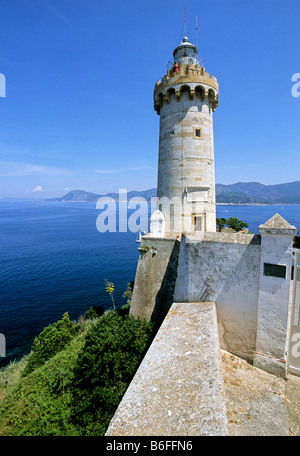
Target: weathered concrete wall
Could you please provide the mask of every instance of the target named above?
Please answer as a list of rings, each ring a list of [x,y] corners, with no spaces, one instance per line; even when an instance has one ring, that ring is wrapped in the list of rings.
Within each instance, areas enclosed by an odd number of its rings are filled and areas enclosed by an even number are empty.
[[[216,310],[214,303],[177,303],[172,306],[130,385],[125,394],[107,430],[106,436],[184,436],[227,435],[227,421],[222,368],[219,345]]]
[[[159,325],[173,302],[215,302],[217,307],[220,343],[223,349],[251,362],[255,361],[255,365],[277,375],[284,375],[286,368],[290,284],[292,253],[292,237],[297,230],[277,215],[263,225],[261,235],[253,235],[234,233],[219,233],[197,232],[182,235],[181,241],[171,238],[145,238],[143,243],[149,250],[141,255],[138,266],[131,309],[131,314],[137,317],[154,320]],[[266,263],[276,268],[284,266],[286,270],[285,279],[264,274],[264,267]]]
[[[142,318],[155,321],[156,325],[159,326],[173,303],[173,297],[177,272],[178,261],[180,242],[176,237],[165,238],[143,237],[141,243],[140,252],[134,285],[133,295],[131,302],[130,314],[137,318]]]
[[[288,331],[289,301],[291,278],[292,255],[293,237],[297,231],[295,227],[288,224],[279,214],[275,214],[269,221],[259,227],[261,235],[261,260],[258,304],[257,327],[256,350],[254,360],[254,364],[258,367],[282,377],[286,377],[287,367]],[[266,265],[270,265],[272,269],[270,270],[265,269]]]
[[[176,302],[191,302],[212,301],[216,303],[218,315],[219,331],[221,347],[247,360],[252,361],[256,342],[257,309],[260,262],[260,236],[234,233],[200,233],[196,234],[189,234],[182,237],[174,300]]]

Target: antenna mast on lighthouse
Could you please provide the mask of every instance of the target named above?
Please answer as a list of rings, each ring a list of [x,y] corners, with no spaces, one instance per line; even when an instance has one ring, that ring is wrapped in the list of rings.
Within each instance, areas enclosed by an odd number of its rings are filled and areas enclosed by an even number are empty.
[[[196,18],[196,41],[197,55],[198,57],[198,34],[197,19],[197,15]]]

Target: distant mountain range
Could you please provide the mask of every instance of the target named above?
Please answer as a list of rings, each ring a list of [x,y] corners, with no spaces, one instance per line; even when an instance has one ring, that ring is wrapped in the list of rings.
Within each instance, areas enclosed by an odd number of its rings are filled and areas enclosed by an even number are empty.
[[[226,204],[300,204],[300,180],[295,182],[272,185],[266,185],[255,182],[240,182],[228,185],[220,184],[216,184],[216,202]],[[119,197],[119,193],[97,194],[80,190],[74,190],[61,197],[53,198],[47,201],[72,202],[95,202],[101,197],[110,197],[117,201]],[[149,201],[156,196],[156,188],[143,191],[131,191],[127,193],[127,200],[137,196],[142,197]]]
[[[104,195],[102,194],[97,194],[80,190],[74,190],[61,197],[48,199],[47,201],[70,202],[95,202],[101,197],[112,198],[116,201],[120,200],[119,199],[119,193],[109,193]],[[151,197],[155,197],[157,192],[156,188],[151,189],[143,191],[129,191],[127,194],[127,201],[134,197],[142,197],[149,201],[151,200]]]
[[[300,181],[295,181],[295,182],[271,185],[266,185],[255,182],[240,182],[230,185],[216,184],[216,199],[217,203],[248,204],[264,203],[273,204],[300,204]]]

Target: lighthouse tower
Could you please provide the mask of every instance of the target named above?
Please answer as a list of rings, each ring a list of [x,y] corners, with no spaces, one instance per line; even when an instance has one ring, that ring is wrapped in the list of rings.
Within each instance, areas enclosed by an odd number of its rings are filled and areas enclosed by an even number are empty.
[[[154,91],[154,109],[160,117],[158,176],[158,209],[162,214],[165,225],[165,233],[178,233],[194,231],[216,231],[215,182],[213,123],[213,113],[218,105],[218,98],[219,86],[216,78],[208,74],[198,61],[197,48],[185,37],[173,53],[174,59],[165,76],[156,83]]]

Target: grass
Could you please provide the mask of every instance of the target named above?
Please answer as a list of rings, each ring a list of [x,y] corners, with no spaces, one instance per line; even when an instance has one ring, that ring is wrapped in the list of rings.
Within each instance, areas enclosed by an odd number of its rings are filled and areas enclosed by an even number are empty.
[[[19,435],[76,435],[76,431],[69,420],[71,400],[72,396],[69,388],[78,354],[85,342],[85,336],[89,328],[93,325],[93,321],[88,321],[85,325],[85,330],[77,335],[66,347],[43,365],[24,377],[22,375],[28,363],[29,354],[17,362],[13,362],[0,370],[0,436]]]
[[[19,380],[25,367],[26,367],[28,360],[28,354],[21,359],[22,360],[16,361],[12,361],[6,366],[0,369],[0,402],[3,401],[6,396],[9,395],[16,384]]]
[[[0,405],[0,435],[72,435],[77,433],[69,423],[70,407],[72,398],[68,387],[72,378],[73,369],[79,352],[84,343],[84,334],[82,333],[70,342],[67,347],[26,377],[20,377],[27,363],[26,358],[11,368],[6,369],[2,374],[6,379],[5,394]]]

